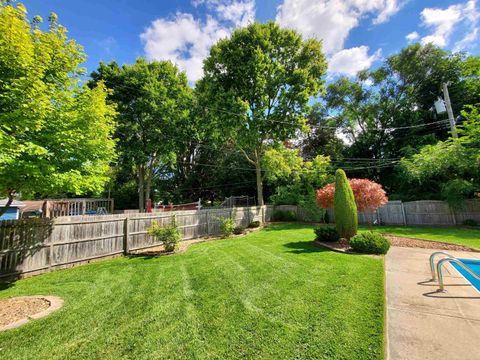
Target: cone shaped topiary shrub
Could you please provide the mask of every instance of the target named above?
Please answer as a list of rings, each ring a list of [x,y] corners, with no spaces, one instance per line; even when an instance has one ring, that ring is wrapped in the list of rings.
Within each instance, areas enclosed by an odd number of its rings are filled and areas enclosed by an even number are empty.
[[[336,178],[334,200],[334,211],[336,228],[340,237],[348,239],[356,235],[358,226],[357,209],[353,192],[344,171],[339,168],[336,172]]]

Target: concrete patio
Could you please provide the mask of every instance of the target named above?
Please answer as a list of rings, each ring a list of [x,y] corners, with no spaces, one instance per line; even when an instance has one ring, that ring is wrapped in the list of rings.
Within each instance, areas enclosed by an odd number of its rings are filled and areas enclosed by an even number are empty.
[[[437,293],[438,284],[434,282],[429,282],[431,276],[428,264],[429,256],[436,250],[413,248],[392,247],[386,257],[387,336],[387,358],[392,360],[405,359],[411,360],[422,359],[480,359],[480,293],[470,286],[464,278],[449,265],[445,267],[444,275],[447,293]],[[455,256],[480,259],[480,253],[470,252],[448,252]]]

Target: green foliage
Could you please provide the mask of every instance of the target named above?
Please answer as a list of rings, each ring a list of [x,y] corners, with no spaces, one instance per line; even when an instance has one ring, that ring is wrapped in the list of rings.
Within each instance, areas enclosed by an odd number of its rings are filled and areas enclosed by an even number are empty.
[[[298,155],[297,150],[286,149],[281,151],[296,155],[300,161],[295,163],[295,169],[291,168],[290,173],[284,172],[283,175],[273,179],[267,175],[268,179],[274,181],[278,184],[287,184],[277,186],[274,194],[270,197],[270,201],[275,205],[297,205],[302,208],[304,220],[314,222],[321,221],[324,215],[324,210],[317,207],[315,195],[315,189],[321,187],[331,181],[330,168],[330,158],[323,156],[316,156],[312,161],[303,161]],[[281,168],[280,164],[268,163],[265,161],[264,167],[275,175],[279,172],[274,168]]]
[[[350,239],[350,245],[355,252],[369,254],[386,254],[390,248],[390,244],[386,238],[379,234],[374,232],[365,232],[357,235]]]
[[[299,155],[299,149],[289,149],[282,145],[278,144],[277,146],[268,148],[265,152],[261,162],[262,169],[265,171],[264,179],[268,181],[273,182],[283,179],[298,177],[300,171],[303,165],[303,160]]]
[[[480,87],[479,56],[469,56],[464,53],[451,53],[431,44],[423,45],[415,43],[388,57],[380,67],[370,71],[366,70],[359,73],[356,79],[340,78],[328,85],[324,113],[316,114],[324,126],[338,126],[337,133],[341,132],[351,143],[335,155],[337,167],[357,167],[354,177],[375,180],[388,189],[393,198],[405,200],[432,199],[439,199],[442,186],[449,180],[435,176],[425,178],[420,182],[411,180],[394,161],[399,158],[411,156],[419,152],[422,147],[435,144],[446,139],[448,135],[448,127],[431,123],[447,119],[447,115],[437,115],[429,109],[441,94],[442,83],[449,81],[449,89],[454,115],[458,116],[465,106],[480,103]],[[321,152],[325,142],[320,142],[317,148],[312,148],[307,142],[304,152],[310,153]],[[328,148],[330,152],[336,142],[330,140]],[[438,171],[451,177],[455,173]],[[470,177],[461,175],[459,178],[470,181]],[[359,161],[371,160],[368,165]],[[402,129],[391,131],[393,127]],[[327,132],[321,136],[329,137]]]
[[[472,219],[467,219],[463,221],[463,225],[467,226],[474,227],[478,226],[478,222]]]
[[[236,227],[236,225],[233,219],[229,218],[223,218],[220,225],[220,230],[223,237],[228,237],[232,235],[233,234]]]
[[[209,115],[216,119],[219,129],[233,145],[240,150],[251,165],[256,168],[257,196],[260,205],[263,205],[263,177],[266,173],[261,171],[261,162],[269,143],[277,144],[295,136],[297,131],[305,128],[306,116],[309,112],[309,99],[322,93],[324,89],[324,79],[327,65],[325,57],[321,51],[321,43],[313,39],[304,40],[296,31],[282,28],[274,22],[264,24],[254,23],[244,28],[236,29],[230,37],[220,41],[211,48],[210,54],[204,63],[204,77],[197,84],[201,100],[208,109]]]
[[[316,236],[316,240],[323,242],[335,242],[339,240],[340,236],[338,232],[335,227],[331,226],[320,226],[316,228],[315,227],[314,232]]]
[[[341,237],[344,238],[349,239],[354,236],[357,232],[358,225],[357,210],[354,195],[344,171],[339,168],[336,172],[336,179],[334,201],[334,209],[336,229]]]
[[[260,221],[252,221],[248,226],[248,228],[256,228],[260,227],[261,223]]]
[[[275,210],[272,215],[273,221],[282,222],[292,222],[297,220],[297,217],[294,211],[286,210]]]
[[[20,191],[23,197],[71,195],[96,195],[101,193],[109,179],[110,164],[115,158],[115,142],[111,139],[114,128],[114,107],[106,104],[107,90],[102,81],[90,88],[80,85],[80,77],[84,71],[80,66],[86,57],[81,46],[67,37],[67,29],[59,24],[55,14],[50,14],[48,31],[42,31],[39,26],[39,16],[30,24],[25,7],[21,4],[14,6],[4,2],[0,9],[0,197]]]
[[[101,63],[98,69],[91,74],[92,78],[91,86],[103,82],[113,90],[108,98],[111,103],[115,104],[119,112],[118,121],[118,128],[116,134],[120,152],[120,164],[129,168],[130,172],[134,172],[133,178],[137,179],[140,209],[145,209],[146,201],[152,195],[152,184],[162,173],[172,170],[172,166],[176,161],[176,155],[183,139],[190,140],[189,128],[190,110],[192,106],[192,91],[188,84],[186,75],[182,72],[170,61],[155,61],[149,62],[142,58],[138,58],[134,64],[119,66],[115,61],[108,64]]]
[[[302,217],[305,222],[321,222],[324,218],[326,210],[318,207],[316,201],[315,197],[315,193],[313,191],[308,194],[304,196],[299,200],[298,204],[301,209],[302,213]]]
[[[443,199],[447,201],[453,207],[460,207],[466,198],[471,198],[476,190],[480,189],[480,114],[478,109],[474,107],[469,107],[461,113],[465,120],[459,130],[460,137],[457,139],[451,138],[445,141],[441,141],[434,145],[424,146],[419,153],[402,160],[402,165],[407,176],[415,183],[430,183],[434,180]]]
[[[178,228],[174,220],[173,219],[171,225],[163,226],[157,222],[153,222],[151,226],[147,230],[149,235],[155,237],[158,241],[162,242],[165,248],[165,251],[170,252],[175,251],[178,247],[179,242],[181,241],[182,237]]]
[[[315,192],[312,187],[307,187],[307,189],[299,183],[292,185],[280,186],[276,188],[276,193],[270,197],[270,199],[274,205],[297,205],[302,208],[304,220],[308,222],[317,222],[322,220],[324,216],[325,210],[319,208],[316,204]]]
[[[233,230],[233,234],[238,235],[244,234],[245,230],[244,228],[240,226],[236,226]]]

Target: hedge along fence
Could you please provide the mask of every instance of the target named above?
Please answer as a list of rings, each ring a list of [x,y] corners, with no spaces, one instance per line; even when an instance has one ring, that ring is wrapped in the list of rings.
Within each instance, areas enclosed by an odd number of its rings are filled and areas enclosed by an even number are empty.
[[[246,227],[252,221],[269,222],[273,211],[271,206],[242,208],[181,211],[165,213],[138,213],[97,216],[79,216],[61,217],[54,219],[35,219],[0,221],[0,278],[19,276],[28,273],[41,273],[96,259],[128,254],[132,251],[161,245],[155,239],[147,234],[147,230],[153,222],[168,224],[174,219],[185,240],[206,236],[218,235],[220,231],[220,224],[223,218],[229,217],[235,220],[236,225]]]

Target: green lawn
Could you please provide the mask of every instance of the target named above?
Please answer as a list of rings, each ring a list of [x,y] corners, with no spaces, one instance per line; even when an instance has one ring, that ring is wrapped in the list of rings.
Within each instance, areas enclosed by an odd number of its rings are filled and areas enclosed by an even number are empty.
[[[463,228],[447,227],[411,227],[389,226],[379,226],[372,228],[376,231],[386,234],[409,237],[414,238],[433,241],[438,241],[462,245],[478,249],[480,249],[480,230]],[[369,230],[367,226],[362,226],[361,231]]]
[[[231,358],[268,359],[383,359],[384,287],[383,258],[340,254],[314,247],[311,242],[314,237],[311,226],[289,224],[275,226],[243,237],[197,244],[183,254],[157,258],[119,258],[51,273],[16,282],[0,291],[0,299],[17,295],[48,294],[62,296],[66,302],[62,309],[46,318],[33,321],[22,328],[0,333],[0,351],[2,359],[167,359],[172,358],[195,359],[224,359]]]

